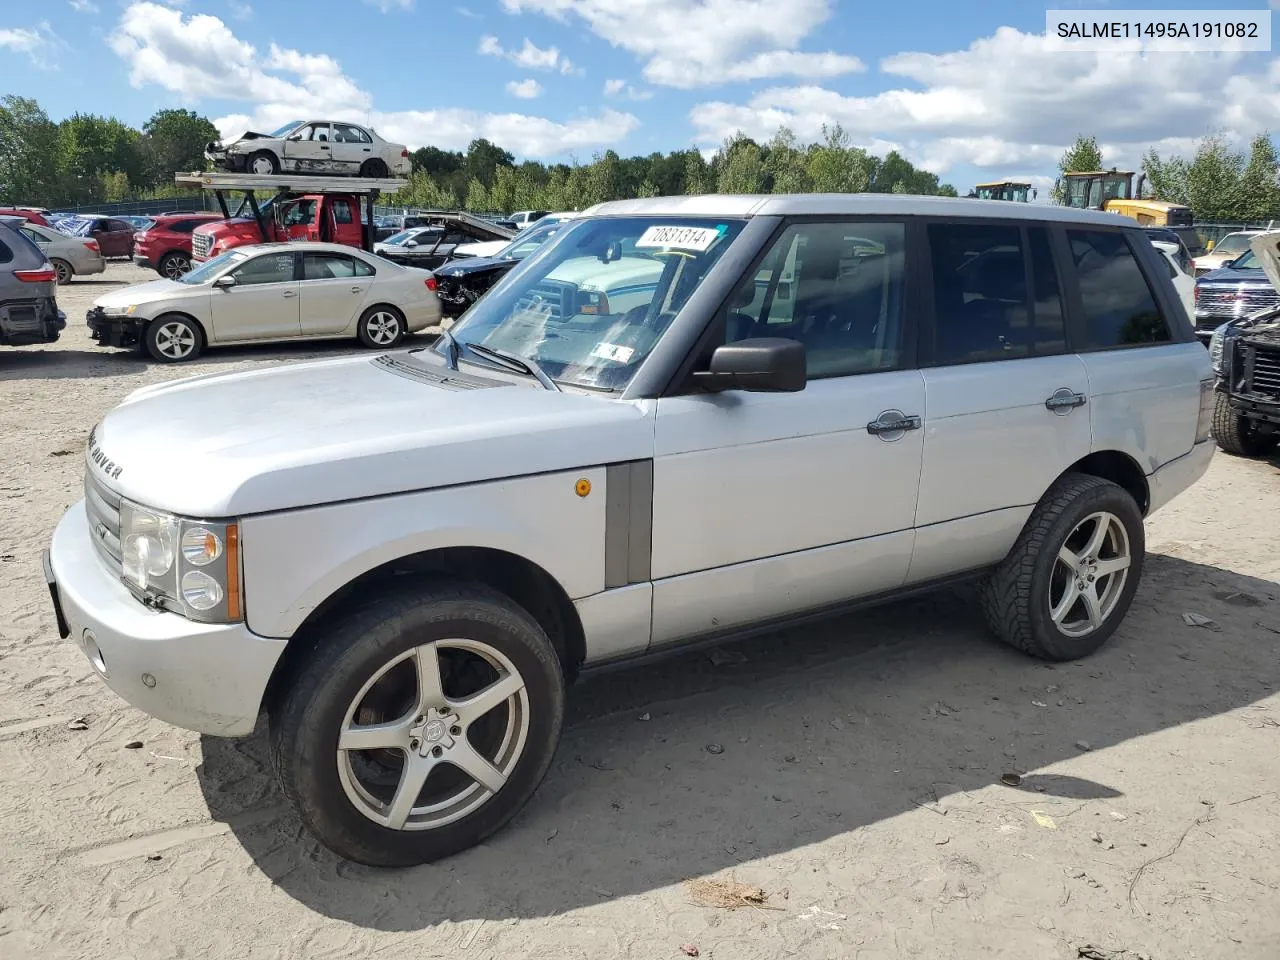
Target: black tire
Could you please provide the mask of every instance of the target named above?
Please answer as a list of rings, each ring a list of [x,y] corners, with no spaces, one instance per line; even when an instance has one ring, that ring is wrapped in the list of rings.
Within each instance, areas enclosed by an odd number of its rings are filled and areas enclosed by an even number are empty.
[[[1145,547],[1143,517],[1131,494],[1116,484],[1091,475],[1069,473],[1060,478],[1040,500],[1007,557],[982,585],[981,601],[989,626],[1000,639],[1030,655],[1050,661],[1070,661],[1090,655],[1104,644],[1126,615],[1141,577]],[[1072,636],[1062,631],[1050,616],[1050,592],[1059,552],[1073,532],[1089,515],[1103,511],[1112,514],[1122,525],[1128,541],[1130,565],[1118,598],[1100,626],[1084,636]]]
[[[359,174],[362,177],[373,178],[385,178],[389,177],[389,171],[385,162],[378,158],[372,158],[365,161],[360,167]]]
[[[167,279],[176,280],[191,270],[191,263],[189,255],[182,251],[173,251],[164,255],[155,266],[159,275]]]
[[[402,312],[396,307],[384,303],[368,308],[360,317],[357,327],[357,335],[361,344],[370,349],[391,349],[397,346],[404,338],[407,332],[407,322]],[[391,332],[393,323],[395,332]]]
[[[325,846],[343,858],[372,866],[412,866],[450,856],[477,844],[506,825],[528,801],[547,773],[558,742],[564,714],[565,684],[560,664],[548,636],[527,612],[504,595],[482,584],[442,582],[416,589],[383,594],[352,610],[327,628],[268,708],[270,756],[285,796],[301,820]],[[373,821],[350,800],[339,772],[337,741],[348,710],[367,682],[393,659],[418,646],[451,638],[473,639],[503,653],[521,677],[528,700],[528,727],[523,746],[503,785],[476,808],[451,823],[424,830],[397,830]]]
[[[147,353],[156,361],[162,363],[188,362],[197,358],[201,353],[205,344],[204,333],[197,322],[180,314],[164,314],[147,325],[143,338]]]
[[[268,175],[267,171],[254,170],[259,160],[270,165],[269,175],[280,174],[280,165],[278,157],[271,150],[259,150],[249,155],[245,163],[245,172]]]
[[[74,269],[69,262],[58,258],[52,258],[50,262],[56,273],[56,281],[58,285],[64,285],[69,284],[74,276]]]
[[[1222,451],[1233,455],[1251,457],[1264,455],[1275,449],[1280,440],[1280,436],[1260,433],[1254,423],[1248,418],[1231,409],[1228,398],[1223,392],[1215,394],[1215,403],[1212,427],[1212,433]]]

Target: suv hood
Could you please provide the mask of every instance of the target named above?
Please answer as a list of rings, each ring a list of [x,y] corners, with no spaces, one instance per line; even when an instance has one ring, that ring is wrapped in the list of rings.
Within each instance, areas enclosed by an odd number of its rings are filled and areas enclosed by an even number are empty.
[[[144,505],[196,518],[232,517],[649,457],[653,454],[652,406],[575,393],[545,391],[532,381],[491,378],[484,367],[463,363],[462,375],[486,378],[479,388],[440,386],[397,374],[377,359],[359,357],[297,364],[263,370],[202,376],[136,390],[94,428],[96,454],[88,467],[115,491]],[[431,358],[416,360],[404,352],[389,356],[446,377],[452,373]]]
[[[204,287],[165,279],[160,279],[130,286],[104,294],[93,301],[95,306],[111,309],[117,309],[164,300],[168,300],[174,297],[209,291]]]
[[[1196,283],[1251,283],[1265,286],[1269,280],[1266,274],[1262,269],[1253,268],[1237,269],[1228,267],[1223,267],[1211,271],[1198,277]]]

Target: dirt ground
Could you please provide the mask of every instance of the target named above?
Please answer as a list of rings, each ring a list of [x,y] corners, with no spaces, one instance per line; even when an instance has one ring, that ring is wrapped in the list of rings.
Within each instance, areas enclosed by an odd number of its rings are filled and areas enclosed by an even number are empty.
[[[1280,463],[1217,456],[1206,479],[1148,522],[1149,564],[1131,613],[1110,646],[1087,662],[1047,667],[988,640],[969,597],[949,593],[596,680],[574,690],[569,726],[549,778],[515,824],[479,848],[437,865],[393,873],[348,865],[321,849],[282,808],[259,736],[233,742],[173,729],[126,706],[97,680],[79,650],[57,638],[39,557],[61,512],[81,495],[83,444],[93,423],[132,388],[172,377],[343,353],[347,346],[221,351],[176,370],[92,345],[82,319],[94,295],[148,277],[131,266],[111,265],[105,280],[77,281],[59,295],[70,326],[55,346],[0,351],[0,954],[7,958],[422,958],[678,958],[685,944],[712,958],[1113,958],[1280,958]],[[688,880],[727,877],[763,889],[766,902],[730,910],[691,903]],[[1213,619],[1210,626],[1188,626],[1186,612]]]

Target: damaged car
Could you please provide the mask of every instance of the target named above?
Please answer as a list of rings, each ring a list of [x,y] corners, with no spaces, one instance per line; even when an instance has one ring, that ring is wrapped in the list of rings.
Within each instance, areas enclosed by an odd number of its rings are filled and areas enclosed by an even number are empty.
[[[262,175],[273,175],[285,172],[355,176],[373,178],[408,177],[412,167],[408,146],[387,141],[372,129],[341,121],[291,121],[271,133],[247,132],[229,143],[211,142],[206,147],[204,157],[220,169]]]
[[[1213,433],[1219,445],[1225,452],[1239,456],[1260,456],[1270,453],[1280,444],[1280,305],[1272,305],[1267,309],[1230,320],[1217,328],[1210,339],[1209,350],[1216,381]],[[1280,289],[1280,232],[1255,235],[1250,241],[1250,250],[1242,259],[1249,256],[1266,275],[1276,289]]]
[[[504,275],[520,262],[537,250],[563,227],[568,220],[556,220],[548,222],[539,221],[490,256],[472,256],[448,263],[435,271],[442,310],[445,317],[457,317],[463,313]]]

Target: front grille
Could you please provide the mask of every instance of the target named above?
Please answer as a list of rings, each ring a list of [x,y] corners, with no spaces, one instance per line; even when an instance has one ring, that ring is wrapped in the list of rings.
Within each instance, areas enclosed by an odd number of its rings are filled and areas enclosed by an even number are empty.
[[[1280,306],[1280,293],[1269,286],[1249,285],[1242,285],[1235,287],[1201,287],[1196,300],[1196,312],[1214,316],[1232,317],[1246,316],[1259,311]]]
[[[1250,392],[1280,398],[1280,348],[1254,345],[1250,347],[1252,354],[1252,368],[1249,387]]]
[[[203,234],[195,233],[192,236],[192,250],[195,257],[203,259],[208,258],[212,248],[212,238]]]
[[[520,298],[516,305],[516,311],[529,311],[548,314],[548,319],[562,320],[576,315],[575,302],[577,286],[569,282],[546,279],[536,284],[529,293]]]
[[[88,470],[84,482],[86,510],[89,523],[91,541],[99,554],[110,567],[118,570],[120,563],[120,497],[105,486]]]

